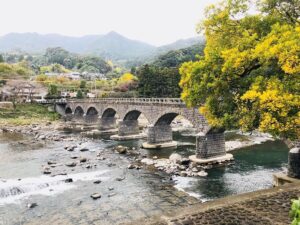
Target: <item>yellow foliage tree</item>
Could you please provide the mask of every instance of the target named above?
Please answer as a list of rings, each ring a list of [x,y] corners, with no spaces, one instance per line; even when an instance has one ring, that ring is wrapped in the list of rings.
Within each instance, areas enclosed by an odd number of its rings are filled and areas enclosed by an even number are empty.
[[[184,63],[180,69],[181,77],[180,84],[183,90],[182,97],[189,106],[200,106],[200,112],[204,114],[212,126],[230,129],[235,128],[241,128],[246,131],[257,129],[284,138],[300,138],[299,103],[300,83],[300,18],[294,15],[292,19],[282,12],[278,6],[271,7],[275,1],[267,0],[258,3],[257,8],[262,10],[255,15],[248,13],[252,3],[248,0],[224,0],[221,4],[212,6],[207,9],[206,18],[198,27],[205,32],[206,40],[205,55],[199,61]]]

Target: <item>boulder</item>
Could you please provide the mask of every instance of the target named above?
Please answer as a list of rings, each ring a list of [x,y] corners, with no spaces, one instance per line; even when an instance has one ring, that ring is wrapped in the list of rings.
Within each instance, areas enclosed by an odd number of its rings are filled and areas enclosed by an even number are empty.
[[[187,176],[187,172],[185,171],[181,171],[180,174],[180,176],[185,177]]]
[[[101,194],[97,193],[92,193],[94,194],[90,195],[91,198],[95,200],[101,198]]]
[[[126,154],[126,153],[128,149],[127,147],[119,145],[120,146],[118,146],[114,149],[120,154]]]
[[[46,136],[44,135],[40,135],[39,138],[41,140],[45,140],[46,138]]]
[[[89,149],[85,147],[84,147],[79,150],[82,152],[89,151]]]
[[[134,169],[136,167],[132,164],[129,164],[127,168],[130,169]]]
[[[154,160],[146,158],[145,158],[141,160],[141,162],[147,165],[153,165],[154,164]]]
[[[75,145],[71,146],[69,146],[69,147],[65,149],[68,151],[74,151],[77,146]]]
[[[49,170],[45,170],[44,169],[43,174],[51,174],[51,171]]]
[[[198,169],[195,167],[193,167],[192,170],[192,172],[198,172]]]
[[[125,179],[125,177],[120,177],[116,178],[116,181],[121,181]]]
[[[39,205],[36,203],[29,203],[27,206],[27,208],[31,209],[36,207],[37,206]]]
[[[65,181],[65,183],[69,183],[73,182],[73,179],[71,178],[67,178]]]
[[[209,174],[208,173],[202,170],[203,171],[198,172],[197,175],[201,177],[205,177]]]
[[[170,155],[169,159],[172,163],[177,164],[177,163],[181,163],[182,159],[182,156],[176,153],[174,153]]]
[[[99,184],[103,181],[99,180],[97,180],[92,183],[96,184]]]
[[[50,168],[48,167],[44,167],[43,172],[45,174],[51,174]]]
[[[116,195],[116,193],[112,193],[108,194],[108,197],[112,197]]]
[[[80,158],[80,163],[83,163],[87,161],[87,158],[83,157]]]
[[[65,164],[66,166],[70,167],[74,167],[78,164],[75,162],[69,162]]]
[[[57,163],[53,161],[52,161],[49,160],[47,163],[48,165],[52,165]]]

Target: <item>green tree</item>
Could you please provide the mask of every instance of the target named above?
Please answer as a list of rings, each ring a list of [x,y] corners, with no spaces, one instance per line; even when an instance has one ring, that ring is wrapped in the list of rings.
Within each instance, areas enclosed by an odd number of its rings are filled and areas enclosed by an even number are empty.
[[[58,47],[54,48],[47,48],[46,51],[45,55],[44,55],[46,59],[48,64],[57,64],[64,65],[64,60],[69,57],[70,57],[70,53],[62,48]]]
[[[76,96],[76,98],[80,99],[84,98],[83,92],[80,90],[78,90]]]
[[[0,63],[3,63],[4,61],[4,59],[2,55],[0,53]]]
[[[140,97],[179,97],[181,91],[179,85],[180,76],[177,68],[162,68],[150,65],[144,65],[137,73],[139,81],[138,90]]]
[[[204,114],[212,126],[230,129],[235,128],[241,128],[246,131],[257,129],[284,138],[296,138],[300,136],[300,111],[300,100],[299,96],[300,90],[300,35],[299,10],[291,15],[284,10],[291,7],[283,3],[291,3],[299,7],[299,1],[268,0],[260,1],[256,8],[260,11],[255,15],[248,12],[251,6],[250,0],[224,0],[221,4],[210,6],[206,12],[206,19],[198,26],[200,31],[204,31],[206,38],[205,54],[196,62],[185,63],[180,67],[181,79],[180,84],[183,90],[182,97],[188,106],[200,106],[200,112]]]
[[[81,80],[80,82],[80,86],[78,86],[82,89],[85,89],[86,87],[86,81],[85,80]]]
[[[48,88],[48,97],[55,98],[53,97],[58,97],[59,94],[57,85],[53,84],[50,84]]]

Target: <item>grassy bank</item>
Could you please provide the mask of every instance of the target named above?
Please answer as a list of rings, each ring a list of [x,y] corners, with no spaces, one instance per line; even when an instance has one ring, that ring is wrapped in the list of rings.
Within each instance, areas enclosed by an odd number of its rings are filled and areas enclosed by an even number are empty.
[[[51,121],[54,121],[59,119],[59,115],[57,113],[53,112],[49,112],[47,106],[40,105],[36,104],[18,104],[16,110],[6,108],[6,109],[1,108],[0,111],[0,125],[25,125],[43,123]]]

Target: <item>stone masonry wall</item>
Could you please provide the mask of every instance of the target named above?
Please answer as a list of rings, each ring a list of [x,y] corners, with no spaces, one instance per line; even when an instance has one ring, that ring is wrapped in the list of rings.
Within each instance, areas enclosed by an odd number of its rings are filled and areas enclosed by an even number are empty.
[[[197,158],[208,158],[217,156],[224,155],[226,154],[225,147],[225,137],[223,132],[221,133],[211,133],[200,135],[196,137],[196,154]]]
[[[136,120],[124,120],[119,122],[119,129],[118,134],[119,136],[123,136],[139,134],[140,131],[139,130],[138,121]]]
[[[172,129],[170,125],[158,125],[156,126],[149,126],[148,129],[148,133],[147,142],[150,144],[154,144],[167,142],[171,142],[173,138],[172,137]]]
[[[112,117],[103,117],[105,118],[100,118],[99,121],[99,130],[108,130],[116,128],[116,118]]]

